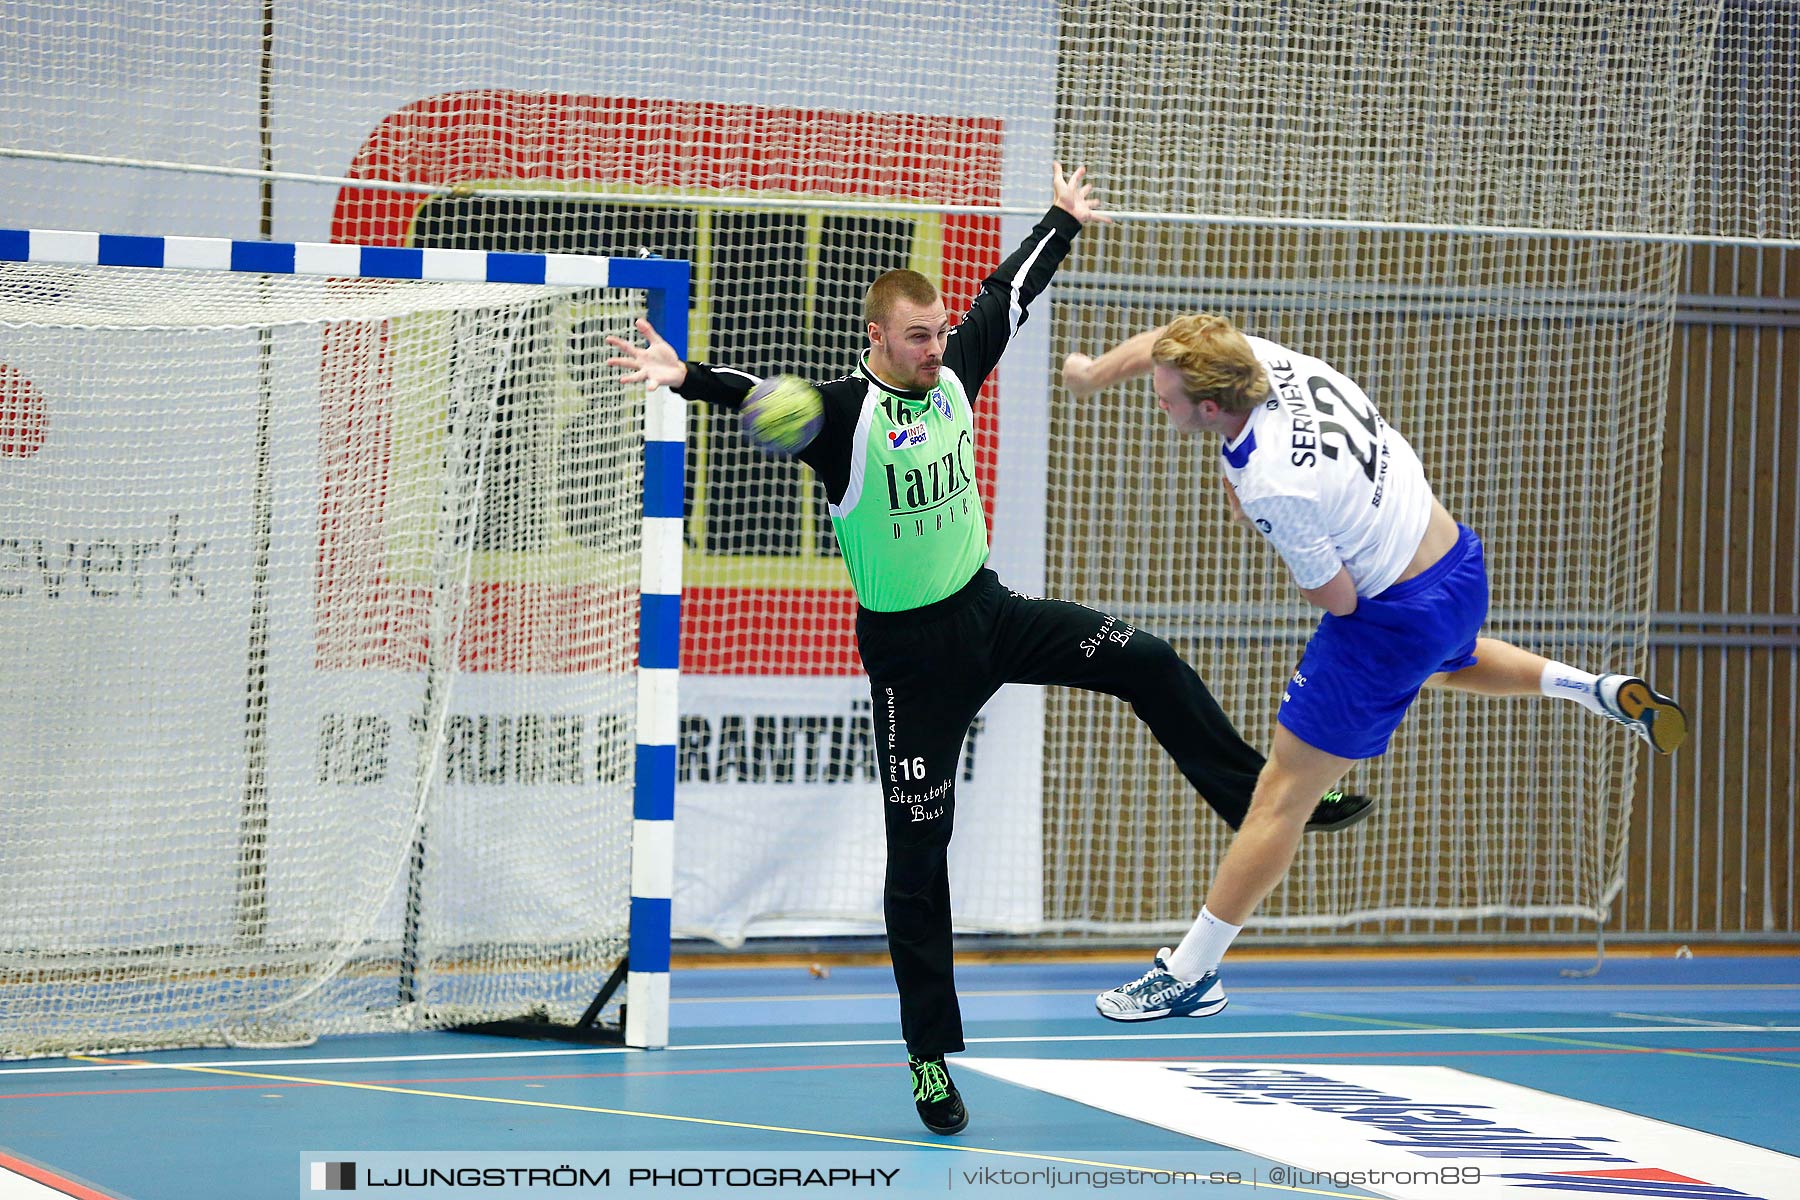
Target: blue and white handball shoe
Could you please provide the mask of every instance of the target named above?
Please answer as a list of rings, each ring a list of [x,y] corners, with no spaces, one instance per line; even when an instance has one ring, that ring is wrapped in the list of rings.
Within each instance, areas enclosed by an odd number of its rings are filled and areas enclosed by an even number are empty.
[[[1141,1021],[1172,1017],[1207,1017],[1223,1010],[1228,1002],[1216,971],[1209,972],[1197,981],[1185,984],[1169,972],[1165,961],[1172,951],[1165,947],[1155,957],[1152,968],[1138,979],[1097,996],[1095,1004],[1100,1016],[1117,1021]]]
[[[1672,697],[1659,692],[1641,678],[1615,673],[1600,676],[1593,689],[1602,713],[1610,719],[1631,729],[1658,753],[1667,754],[1678,748],[1688,737],[1689,725],[1685,709]]]

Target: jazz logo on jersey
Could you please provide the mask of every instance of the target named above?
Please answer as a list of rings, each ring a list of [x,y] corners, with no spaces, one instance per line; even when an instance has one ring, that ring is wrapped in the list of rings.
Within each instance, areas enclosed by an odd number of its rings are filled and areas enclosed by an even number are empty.
[[[932,401],[938,412],[946,419],[953,419],[953,412],[950,400],[941,390],[934,390],[932,394]]]
[[[926,443],[928,435],[927,427],[921,421],[898,428],[888,430],[886,436],[890,450],[897,450],[920,446]]]

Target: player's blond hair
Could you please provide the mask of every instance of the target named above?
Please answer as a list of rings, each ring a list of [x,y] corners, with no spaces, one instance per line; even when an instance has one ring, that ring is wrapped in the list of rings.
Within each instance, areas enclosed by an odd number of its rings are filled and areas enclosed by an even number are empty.
[[[1195,404],[1210,399],[1226,412],[1247,413],[1268,398],[1270,384],[1246,337],[1226,318],[1209,313],[1179,317],[1168,325],[1152,347],[1152,362],[1175,370],[1181,378],[1183,393]]]
[[[897,302],[903,300],[919,306],[928,306],[939,298],[939,290],[926,276],[909,269],[895,269],[884,273],[871,284],[865,295],[863,309],[865,324],[884,324],[891,314]]]

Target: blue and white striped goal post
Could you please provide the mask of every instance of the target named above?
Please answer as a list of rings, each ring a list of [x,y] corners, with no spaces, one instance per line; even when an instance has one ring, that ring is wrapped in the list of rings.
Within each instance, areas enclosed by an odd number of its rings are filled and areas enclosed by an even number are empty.
[[[684,402],[667,389],[654,389],[646,403],[634,801],[625,1044],[656,1049],[667,1045],[671,943],[675,791],[686,420]],[[270,242],[187,236],[144,236],[75,231],[0,228],[0,261],[378,279],[521,284],[643,290],[646,295],[646,318],[679,356],[687,356],[691,264],[682,260],[302,242]]]

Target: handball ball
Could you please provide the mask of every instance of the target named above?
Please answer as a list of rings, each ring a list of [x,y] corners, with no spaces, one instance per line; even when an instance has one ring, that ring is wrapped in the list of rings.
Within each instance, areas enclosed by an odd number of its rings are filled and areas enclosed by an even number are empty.
[[[804,380],[792,375],[779,375],[761,381],[747,394],[740,413],[742,426],[747,436],[757,445],[769,453],[787,456],[797,454],[814,440],[823,425],[823,401],[818,391]]]

